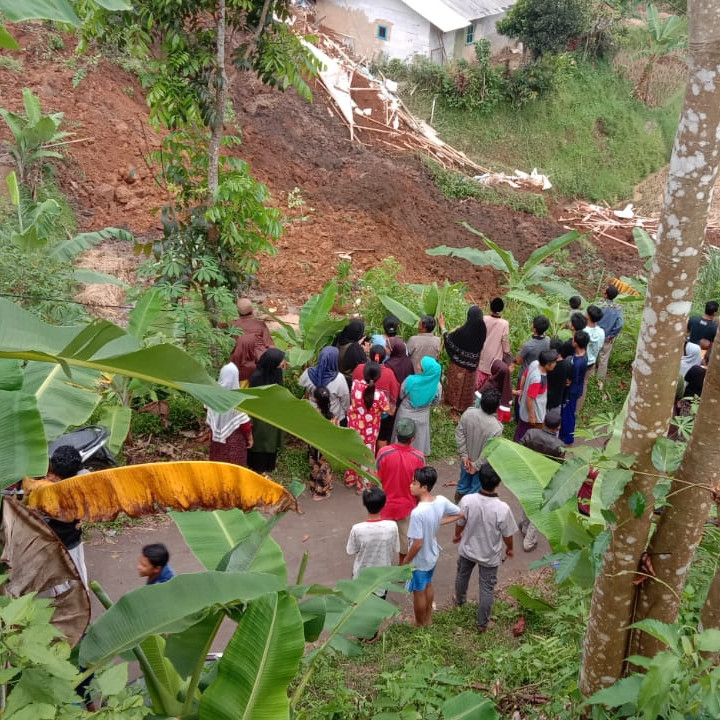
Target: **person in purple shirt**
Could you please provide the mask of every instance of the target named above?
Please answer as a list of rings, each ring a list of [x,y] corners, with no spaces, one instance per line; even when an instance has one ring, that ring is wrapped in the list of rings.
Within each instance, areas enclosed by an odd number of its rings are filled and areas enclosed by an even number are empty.
[[[139,575],[147,578],[147,585],[163,583],[168,581],[176,575],[169,564],[169,553],[166,546],[161,543],[155,543],[144,546],[137,567]]]

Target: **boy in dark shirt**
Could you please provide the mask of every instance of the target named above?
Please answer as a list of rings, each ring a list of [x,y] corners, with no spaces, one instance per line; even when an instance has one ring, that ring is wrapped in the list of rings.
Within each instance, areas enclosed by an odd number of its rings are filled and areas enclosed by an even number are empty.
[[[164,583],[173,578],[175,574],[169,563],[169,553],[166,546],[162,543],[155,543],[144,546],[137,567],[140,577],[147,577],[147,585]]]
[[[689,334],[687,339],[691,342],[699,345],[705,350],[712,346],[719,325],[714,321],[714,317],[717,312],[719,307],[718,302],[714,301],[708,301],[705,306],[705,312],[703,316],[691,316],[688,322],[687,329]]]
[[[80,520],[75,520],[68,522],[45,516],[45,520],[67,549],[77,569],[79,575],[84,585],[88,585],[87,571],[85,563],[81,524]],[[75,447],[68,445],[62,445],[55,450],[50,460],[48,478],[54,482],[74,477],[79,474],[87,472],[83,470],[81,455]]]
[[[573,359],[573,364],[570,384],[567,389],[566,398],[561,410],[561,422],[560,439],[567,445],[572,445],[574,441],[577,402],[584,392],[587,363],[586,350],[590,340],[589,335],[584,331],[579,331],[574,334],[573,343],[574,352]]]

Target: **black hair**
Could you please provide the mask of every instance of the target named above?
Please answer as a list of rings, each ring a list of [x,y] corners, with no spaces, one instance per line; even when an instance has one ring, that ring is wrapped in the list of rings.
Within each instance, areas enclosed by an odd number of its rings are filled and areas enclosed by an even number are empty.
[[[550,338],[549,348],[555,350],[560,354],[562,349],[563,343],[562,339],[556,338]]]
[[[142,549],[142,554],[150,562],[153,567],[165,567],[169,561],[169,553],[167,547],[162,543],[155,543],[146,545]]]
[[[371,361],[377,363],[381,363],[384,359],[386,355],[386,348],[380,344],[376,344],[371,347],[369,356]]]
[[[608,285],[605,291],[605,294],[608,300],[613,300],[617,297],[619,292],[617,286],[610,284],[612,285]]]
[[[572,310],[578,310],[581,306],[582,302],[582,298],[578,295],[575,295],[569,298],[569,304]]]
[[[420,320],[420,322],[427,332],[431,333],[434,331],[436,324],[435,317],[428,315],[423,315]]]
[[[574,330],[584,330],[587,326],[587,320],[584,314],[580,312],[573,312],[570,318],[570,324]]]
[[[718,312],[719,306],[717,301],[712,300],[707,302],[705,306],[705,314],[709,315],[713,315]]]
[[[331,398],[330,393],[327,387],[322,386],[314,388],[313,395],[314,399],[320,413],[327,419],[332,419],[333,415],[330,409],[330,404]]]
[[[563,343],[560,351],[560,355],[564,358],[570,357],[574,355],[574,348],[571,339]],[[578,332],[584,332],[583,330]]]
[[[425,466],[414,470],[413,479],[420,485],[424,487],[429,491],[432,491],[437,481],[437,472],[435,468],[429,466]]]
[[[488,388],[482,392],[480,403],[481,409],[487,414],[491,415],[495,413],[500,405],[501,399],[501,392],[496,388]]]
[[[504,310],[505,304],[502,298],[496,297],[491,300],[490,305],[490,310],[495,313],[500,313]]]
[[[50,459],[50,470],[61,479],[73,477],[79,473],[82,468],[82,459],[80,453],[74,446],[67,445],[57,447]]]
[[[560,427],[561,423],[561,415],[556,411],[551,412],[547,412],[545,416],[544,423],[548,428],[552,430],[556,430]]]
[[[537,315],[533,320],[533,329],[536,331],[537,335],[543,335],[547,331],[550,326],[550,321],[546,316],[542,315]]]
[[[594,305],[590,305],[587,309],[587,314],[590,319],[595,323],[602,319],[603,313],[602,309]]]
[[[386,495],[382,489],[375,485],[372,485],[363,491],[362,498],[363,504],[370,515],[371,514],[377,514],[383,509],[386,503]]]
[[[538,358],[539,364],[544,367],[558,360],[558,354],[557,350],[551,349],[540,351]]]
[[[399,319],[393,315],[388,315],[383,321],[383,326],[385,333],[388,337],[392,337],[396,336],[398,331],[398,327],[400,323]]]
[[[369,361],[364,364],[363,378],[367,384],[363,394],[363,399],[366,409],[370,410],[374,403],[375,390],[376,388],[375,384],[381,375],[381,368],[379,364],[375,362]]]
[[[493,492],[501,482],[501,478],[494,469],[488,462],[486,462],[479,466],[478,472],[481,488],[487,492]]]
[[[586,349],[590,341],[590,336],[585,330],[580,330],[575,333],[574,338],[576,345],[581,349]]]

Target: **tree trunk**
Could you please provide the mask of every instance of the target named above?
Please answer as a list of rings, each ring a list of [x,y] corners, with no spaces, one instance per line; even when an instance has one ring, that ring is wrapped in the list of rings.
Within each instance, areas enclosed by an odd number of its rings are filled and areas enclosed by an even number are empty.
[[[703,396],[695,419],[693,432],[682,463],[675,476],[668,500],[670,505],[664,509],[649,548],[657,580],[648,580],[641,585],[635,620],[652,618],[668,623],[676,622],[686,577],[696,549],[702,538],[703,529],[713,502],[713,492],[720,479],[720,445],[712,429],[720,426],[720,351],[712,353],[703,389]],[[633,635],[632,654],[642,654],[651,657],[664,648],[663,644],[645,633],[635,631]]]
[[[224,128],[224,122],[225,106],[227,98],[227,78],[225,64],[226,7],[226,0],[219,0],[217,8],[216,33],[216,57],[217,69],[216,74],[215,103],[213,123],[211,129],[211,136],[208,151],[209,155],[208,176],[208,201],[210,204],[218,187],[219,175],[219,154]]]
[[[712,583],[701,614],[701,624],[704,629],[713,628],[720,629],[720,571],[716,572]]]
[[[634,476],[613,508],[617,520],[612,530],[612,539],[594,589],[580,678],[580,689],[586,696],[613,683],[621,676],[628,649],[628,625],[632,623],[635,589],[632,581],[648,539],[656,473],[651,462],[651,450],[656,438],[665,434],[670,419],[688,313],[701,256],[701,248],[717,166],[717,121],[718,103],[715,87],[718,80],[718,26],[720,19],[716,1],[698,0],[690,5],[690,41],[689,78],[679,126],[675,141],[657,236],[655,257],[649,280],[628,402],[628,412],[621,439],[621,452],[635,455]],[[638,519],[630,508],[629,500],[636,492],[645,496],[646,508]]]

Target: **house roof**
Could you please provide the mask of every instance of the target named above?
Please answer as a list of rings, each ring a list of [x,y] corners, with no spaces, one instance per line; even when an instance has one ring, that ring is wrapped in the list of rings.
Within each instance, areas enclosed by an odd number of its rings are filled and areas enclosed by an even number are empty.
[[[469,26],[474,20],[502,13],[509,7],[514,4],[515,0],[402,0],[403,3],[444,32],[448,32]]]
[[[431,23],[437,27],[443,32],[448,32],[466,27],[470,24],[470,20],[462,14],[451,8],[448,2],[444,0],[402,0],[402,2]]]
[[[502,13],[515,4],[516,0],[442,0],[442,4],[446,5],[455,12],[469,19],[468,24],[472,20],[478,19]]]

